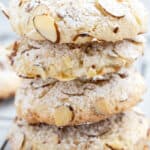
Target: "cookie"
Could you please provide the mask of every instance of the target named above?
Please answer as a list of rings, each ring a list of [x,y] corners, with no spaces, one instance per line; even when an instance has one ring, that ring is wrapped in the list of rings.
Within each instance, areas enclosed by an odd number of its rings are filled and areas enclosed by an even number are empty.
[[[20,80],[17,76],[13,71],[9,63],[9,61],[7,57],[8,53],[4,48],[0,47],[0,100],[3,100],[11,97],[14,96],[17,89],[20,84]]]
[[[137,72],[131,71],[123,71],[119,74],[114,74],[109,76],[102,79],[96,78],[92,80],[81,79],[73,80],[75,81],[62,82],[52,79],[48,79],[44,81],[40,79],[34,79],[36,80],[28,79],[24,79],[22,84],[16,95],[16,99],[15,103],[17,111],[18,117],[25,119],[30,123],[34,124],[37,123],[45,123],[58,126],[77,125],[85,123],[96,122],[112,115],[126,110],[135,105],[140,101],[141,101],[141,97],[145,91],[145,85],[142,77]]]
[[[100,42],[87,43],[82,45],[66,44],[54,44],[50,42],[44,41],[46,42],[37,42],[32,40],[24,39],[20,41],[14,43],[13,47],[12,45],[13,53],[12,62],[14,68],[19,75],[24,75],[28,77],[35,77],[39,76],[45,79],[50,77],[57,79],[61,81],[67,81],[75,79],[81,77],[86,77],[87,79],[98,75],[104,75],[110,73],[117,72],[123,67],[127,68],[132,65],[135,61],[137,59],[143,54],[144,40],[143,36],[139,36],[132,40],[125,40],[120,42],[112,43]],[[16,55],[13,54],[16,53]]]
[[[148,140],[149,132],[149,123],[147,119],[144,115],[132,110],[127,112],[112,116],[112,117],[103,121],[93,124],[87,124],[79,126],[70,127],[58,128],[54,126],[49,126],[44,124],[34,125],[28,125],[25,121],[21,120],[17,120],[14,125],[10,134],[9,139],[12,146],[13,150],[24,150],[28,149],[45,150],[99,150],[146,150]]]
[[[14,29],[19,35],[28,37],[29,39],[38,40],[48,40],[54,43],[83,43],[90,42],[95,40],[102,41],[112,41],[112,42],[133,38],[138,35],[146,31],[147,23],[147,13],[144,7],[139,0],[110,0],[89,0],[91,1],[83,0],[78,0],[74,1],[70,0],[58,0],[60,1],[52,0],[16,0],[11,0],[9,10],[9,19]]]

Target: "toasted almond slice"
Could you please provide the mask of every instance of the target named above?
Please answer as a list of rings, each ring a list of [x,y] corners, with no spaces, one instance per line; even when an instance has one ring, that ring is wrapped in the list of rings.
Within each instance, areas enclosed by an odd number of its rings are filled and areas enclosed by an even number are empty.
[[[137,36],[136,38],[132,39],[127,39],[128,41],[134,44],[139,45],[140,44],[141,45],[145,43],[145,38],[142,37],[144,36],[139,36],[141,35]]]
[[[0,3],[0,8],[2,12],[6,17],[8,19],[9,19],[9,15],[8,11],[2,3]]]
[[[102,98],[100,99],[98,99],[95,104],[94,106],[96,113],[101,114],[109,114],[107,115],[111,114],[111,113],[113,106],[108,102]]]
[[[96,0],[96,6],[98,10],[106,16],[108,15],[114,17],[112,18],[120,19],[126,16],[125,15],[124,9],[121,4],[122,3],[116,0]]]
[[[35,16],[33,19],[33,23],[35,28],[38,33],[46,39],[49,40],[54,43],[57,42],[59,42],[59,34],[57,26],[53,18],[48,15],[44,14],[43,15]]]
[[[16,142],[15,146],[15,149],[20,150],[18,149],[23,149],[24,144],[26,139],[25,140],[25,136],[24,133],[20,132],[16,133],[15,136],[14,134],[10,136],[14,136],[12,137],[9,138],[12,139],[15,144]],[[19,125],[18,124],[18,126],[19,126]],[[18,143],[19,143],[19,144],[18,145]]]
[[[55,122],[57,126],[63,126],[67,125],[70,121],[72,121],[73,116],[73,112],[69,107],[65,106],[61,106],[57,108],[56,108],[54,116]]]
[[[42,41],[46,39],[40,34],[36,31],[33,32],[34,25],[33,20],[34,17],[38,15],[49,14],[49,10],[47,6],[43,4],[41,4],[37,6],[31,11],[31,15],[28,20],[27,25],[28,28],[27,33],[27,34],[30,38],[32,34],[32,37],[35,37],[31,39],[35,40],[42,40]]]
[[[120,141],[116,139],[117,140],[112,140],[114,141],[107,144],[105,145],[112,150],[122,150],[124,146],[123,146],[121,141],[120,143]]]
[[[28,36],[30,37],[32,35],[33,38],[34,36],[33,40],[44,40],[46,39],[42,37],[44,36],[40,36],[42,35],[40,34],[36,31],[32,32],[34,31],[32,30],[34,27],[33,18],[38,15],[47,14],[49,13],[49,10],[47,6],[42,4],[41,4],[37,6],[31,11],[31,15],[28,20],[27,24],[28,30],[26,31]]]
[[[20,6],[24,3],[30,0],[20,0],[19,2],[19,6]]]
[[[117,56],[121,58],[123,62],[124,59],[125,60],[128,60],[130,63],[137,59],[139,56],[143,54],[144,44],[144,39],[139,37],[140,38],[130,39],[129,39],[123,42],[117,42],[114,47],[113,50],[114,53],[118,55]],[[130,46],[130,50],[126,51],[123,47],[122,45],[126,45],[124,44],[128,45],[128,50]],[[125,64],[126,62],[124,60],[124,62]],[[136,51],[134,50],[137,49]],[[140,48],[137,48],[138,47]]]
[[[43,4],[39,4],[41,5],[37,5],[37,7],[35,7],[31,13],[32,13],[30,19],[29,18],[28,28],[33,29],[31,28],[35,28],[36,29],[34,25],[34,22],[33,21],[35,16],[46,14],[47,14],[51,13],[49,12],[49,8],[45,5]],[[45,36],[44,38],[39,32],[34,32],[36,33],[31,32],[31,34],[34,34],[34,40],[45,40]]]
[[[92,41],[94,38],[86,33],[82,33],[84,34],[79,34],[74,37],[73,40],[74,42],[82,44],[83,43]]]

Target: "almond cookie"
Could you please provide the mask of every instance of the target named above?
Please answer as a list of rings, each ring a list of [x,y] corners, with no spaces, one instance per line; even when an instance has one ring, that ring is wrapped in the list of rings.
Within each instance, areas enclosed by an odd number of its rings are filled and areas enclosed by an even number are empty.
[[[132,40],[126,40],[119,42],[113,43],[109,42],[109,43],[104,42],[98,43],[100,42],[87,43],[82,45],[66,44],[54,44],[48,41],[42,42],[38,42],[26,39],[16,42],[15,43],[12,48],[13,50],[13,54],[16,53],[15,57],[12,57],[12,63],[16,71],[19,75],[22,74],[28,77],[34,77],[39,76],[45,79],[49,77],[57,79],[61,81],[67,81],[75,79],[81,77],[91,78],[97,75],[103,75],[109,73],[117,72],[123,67],[127,68],[133,64],[135,60],[143,54],[144,40],[143,36],[139,36]]]
[[[18,117],[25,119],[30,123],[34,124],[37,123],[45,123],[58,126],[77,125],[85,123],[96,122],[105,118],[113,114],[121,112],[126,110],[135,105],[140,101],[141,101],[141,97],[145,91],[145,85],[142,77],[138,73],[133,71],[129,72],[123,72],[111,75],[102,79],[96,78],[92,80],[81,79],[73,80],[75,81],[62,82],[52,79],[48,79],[44,81],[40,79],[35,80],[29,79],[24,79],[21,87],[18,91],[16,97],[15,105],[16,105]]]
[[[16,74],[13,71],[9,63],[9,61],[7,57],[8,53],[4,48],[0,47],[0,100],[3,100],[11,97],[14,96],[15,93],[20,83],[20,81]]]
[[[11,0],[9,10],[9,12],[4,13],[10,15],[6,17],[8,17],[14,29],[19,35],[28,37],[29,39],[36,40],[48,40],[54,43],[83,43],[90,42],[95,40],[102,41],[111,41],[113,42],[132,38],[146,31],[147,21],[147,13],[144,7],[139,0],[77,0],[58,0],[60,1],[52,0]]]
[[[9,139],[13,150],[25,150],[29,149],[40,150],[146,150],[148,142],[149,130],[149,122],[145,116],[133,110],[127,112],[112,116],[112,117],[103,121],[93,124],[87,124],[79,126],[70,127],[58,128],[54,126],[49,126],[44,124],[32,125],[28,125],[25,121],[21,120],[17,120],[14,125],[10,134]]]

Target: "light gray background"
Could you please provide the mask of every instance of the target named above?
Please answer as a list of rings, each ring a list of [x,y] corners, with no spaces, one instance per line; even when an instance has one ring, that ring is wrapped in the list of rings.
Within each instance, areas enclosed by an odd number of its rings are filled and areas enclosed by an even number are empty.
[[[145,77],[148,88],[148,90],[144,97],[144,102],[142,102],[139,106],[146,115],[150,118],[150,99],[149,101],[150,95],[150,33],[148,33],[147,35],[146,33],[147,40],[147,44],[145,52],[145,56],[137,63],[137,68],[140,70],[144,77]],[[14,119],[15,114],[15,110],[12,103],[13,103],[12,101],[8,101],[6,102],[0,102],[0,147],[3,142],[10,127],[11,121],[13,117]],[[12,41],[17,38],[19,38],[16,35],[12,30],[7,19],[0,13],[0,45],[6,44],[11,41]],[[146,8],[147,6],[149,11],[150,9],[150,0],[143,0],[145,4]],[[2,2],[6,4],[10,1],[6,0],[0,0],[0,2]]]

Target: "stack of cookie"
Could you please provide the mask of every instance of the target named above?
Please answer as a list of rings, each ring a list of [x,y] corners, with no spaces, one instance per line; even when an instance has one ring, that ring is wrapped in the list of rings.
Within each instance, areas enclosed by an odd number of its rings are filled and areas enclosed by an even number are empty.
[[[148,149],[147,145],[149,124],[148,120],[139,112],[130,108],[140,102],[145,90],[145,85],[142,76],[132,68],[134,62],[143,54],[144,44],[144,39],[142,34],[146,31],[147,14],[142,4],[137,0],[11,0],[9,12],[9,19],[15,31],[22,36],[22,40],[15,42],[13,47],[12,64],[19,76],[23,78],[23,82],[17,94],[16,98],[17,118],[13,129],[11,133],[10,138],[14,150],[26,150],[30,149],[39,150],[133,150],[144,150]]]

